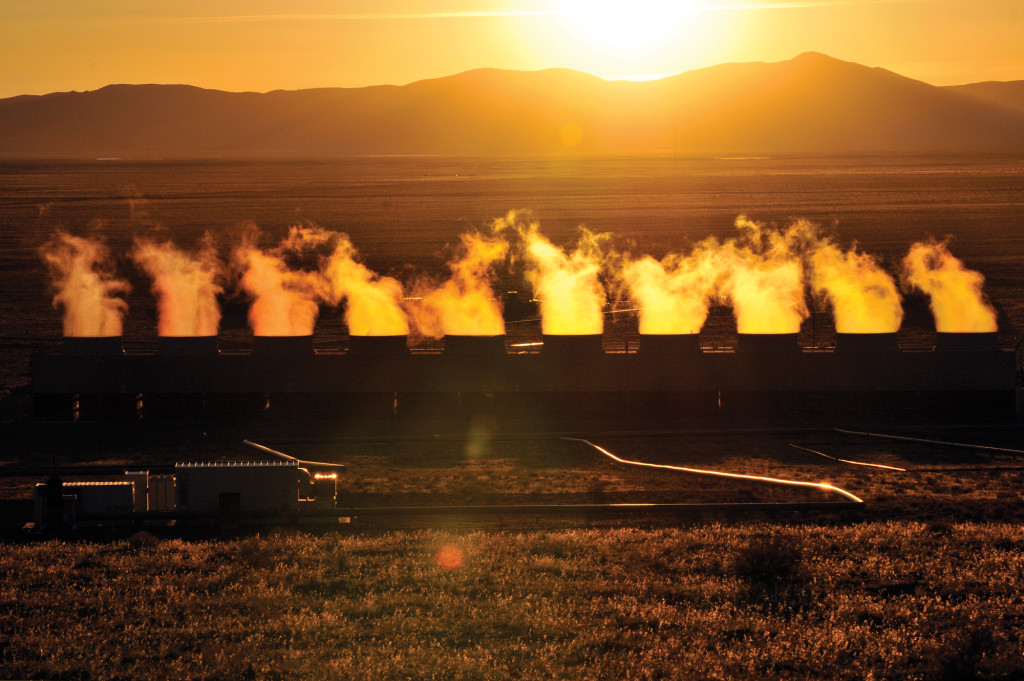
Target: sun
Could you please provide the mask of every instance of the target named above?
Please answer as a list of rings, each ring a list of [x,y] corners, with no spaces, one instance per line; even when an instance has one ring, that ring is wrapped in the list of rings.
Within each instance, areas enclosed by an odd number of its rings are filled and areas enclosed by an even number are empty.
[[[569,28],[580,34],[589,42],[595,43],[604,50],[626,56],[650,50],[680,33],[694,11],[694,4],[683,0],[562,0],[562,13]]]

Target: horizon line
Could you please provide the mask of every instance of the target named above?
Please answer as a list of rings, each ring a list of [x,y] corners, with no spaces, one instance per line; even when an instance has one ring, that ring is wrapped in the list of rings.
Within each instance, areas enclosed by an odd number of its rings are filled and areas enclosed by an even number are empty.
[[[81,94],[99,91],[108,87],[126,86],[133,87],[155,86],[166,87],[180,86],[231,94],[269,94],[275,92],[297,92],[309,90],[355,90],[379,87],[403,87],[418,83],[449,78],[476,71],[496,71],[514,73],[541,73],[547,71],[567,71],[592,77],[607,83],[625,82],[636,83],[656,82],[694,72],[728,65],[751,64],[780,64],[792,61],[804,55],[815,54],[837,62],[852,64],[867,68],[882,68],[905,78],[939,88],[954,87],[984,83],[1004,83],[1023,82],[1024,78],[1015,78],[1003,80],[988,79],[940,85],[909,76],[885,66],[870,66],[859,62],[841,59],[817,50],[805,50],[789,58],[772,61],[760,60],[738,61],[727,61],[676,72],[652,73],[625,73],[612,76],[604,76],[577,68],[562,66],[551,66],[534,69],[519,69],[494,66],[477,66],[446,74],[425,77],[401,83],[374,83],[362,85],[327,85],[300,87],[276,87],[264,90],[239,89],[235,90],[199,85],[187,82],[108,82],[91,88],[49,91],[35,94],[25,92],[0,97],[0,101],[20,97],[41,97],[56,94]],[[888,2],[893,0],[856,0],[867,2]],[[922,0],[895,0],[901,2],[917,2]]]

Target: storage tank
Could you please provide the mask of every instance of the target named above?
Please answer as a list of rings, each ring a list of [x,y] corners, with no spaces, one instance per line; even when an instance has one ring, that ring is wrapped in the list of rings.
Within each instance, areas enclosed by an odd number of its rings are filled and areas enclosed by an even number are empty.
[[[160,336],[158,340],[157,351],[159,355],[214,355],[219,353],[217,336]]]
[[[443,355],[448,356],[481,355],[506,355],[505,335],[493,335],[489,336],[481,335],[474,336],[464,335],[449,335],[444,338],[444,346]]]
[[[640,334],[639,355],[657,354],[701,353],[700,334]]]
[[[836,352],[894,352],[898,350],[897,332],[885,333],[836,333]]]
[[[82,336],[66,336],[62,338],[61,354],[71,356],[110,356],[123,354],[123,336],[88,337]]]
[[[354,335],[349,337],[349,352],[353,354],[375,354],[406,355],[410,354],[407,342],[409,338],[405,335],[392,335],[366,336]]]
[[[253,336],[253,353],[261,355],[310,355],[314,354],[312,335],[305,335],[301,336]]]
[[[741,333],[737,334],[737,352],[799,352],[798,333],[764,334]]]
[[[543,343],[540,354],[549,355],[579,355],[590,356],[603,354],[602,334],[542,334]]]
[[[983,352],[999,350],[998,332],[962,333],[937,332],[935,350],[939,352]]]

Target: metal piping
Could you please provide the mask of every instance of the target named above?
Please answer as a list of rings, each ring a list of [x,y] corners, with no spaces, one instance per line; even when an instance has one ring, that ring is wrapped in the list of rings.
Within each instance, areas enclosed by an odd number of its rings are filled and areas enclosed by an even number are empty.
[[[312,461],[304,460],[293,457],[284,453],[245,439],[242,442],[243,444],[288,461],[295,461],[301,466],[317,466],[322,467],[345,468],[345,464]]]
[[[958,443],[919,438],[848,430],[837,428],[833,429],[839,433],[895,440],[932,444],[976,450],[997,452],[1015,454],[1024,454],[1024,450]]]
[[[669,470],[700,475],[704,475],[757,482],[762,482],[787,486],[813,488],[821,491],[834,492],[855,503],[860,504],[864,503],[862,499],[842,489],[826,483],[813,483],[765,477],[689,468],[669,465],[635,461],[624,459],[597,445],[585,439],[578,438],[562,437],[563,440],[580,442],[589,445],[604,455],[621,464]]]
[[[906,472],[907,469],[903,468],[873,463],[856,461],[843,459],[831,456],[822,452],[811,449],[790,443],[789,446],[800,450],[821,456],[836,462],[889,470],[900,472]]]

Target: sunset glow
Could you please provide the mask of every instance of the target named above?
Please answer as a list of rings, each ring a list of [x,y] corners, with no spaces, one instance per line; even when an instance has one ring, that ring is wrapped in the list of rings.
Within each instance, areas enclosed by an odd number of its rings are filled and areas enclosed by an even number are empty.
[[[403,84],[480,68],[531,70],[566,67],[608,79],[648,79],[728,62],[779,61],[813,50],[858,63],[885,68],[937,85],[1020,79],[1024,73],[1024,14],[1015,0],[983,0],[966,4],[941,0],[803,0],[787,2],[748,0],[738,2],[649,0],[497,0],[485,4],[468,0],[382,0],[376,3],[295,1],[284,11],[279,6],[226,0],[126,4],[109,0],[84,3],[4,3],[0,11],[0,43],[7,59],[0,60],[0,97],[97,88],[114,83],[185,83],[207,88],[240,91]]]
[[[669,39],[678,39],[685,35],[686,24],[693,14],[693,3],[674,0],[636,0],[632,2],[624,2],[620,0],[564,0],[564,17],[569,30],[579,32],[603,48],[626,56],[660,47],[660,43]]]

